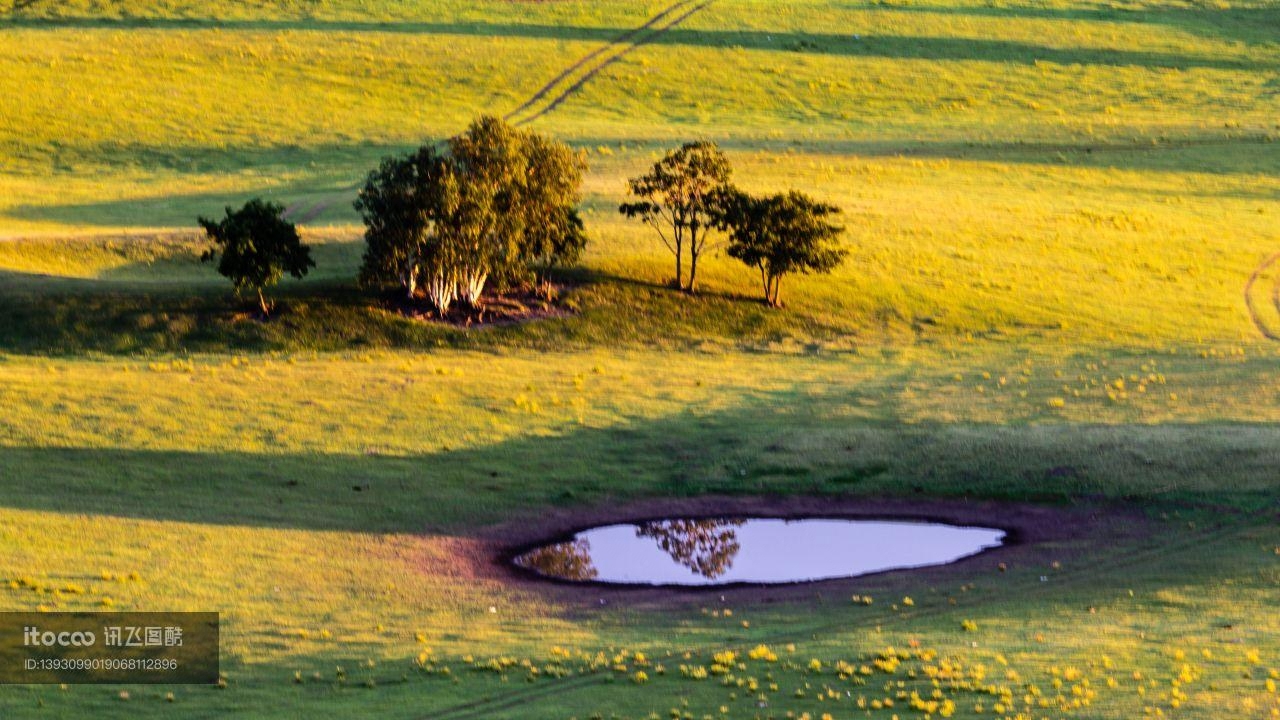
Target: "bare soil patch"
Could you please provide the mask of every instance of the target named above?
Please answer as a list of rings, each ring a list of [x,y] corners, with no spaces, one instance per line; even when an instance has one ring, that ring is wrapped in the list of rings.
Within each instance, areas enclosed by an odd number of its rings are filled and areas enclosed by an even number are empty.
[[[570,606],[627,605],[665,605],[724,598],[726,602],[766,602],[848,596],[874,589],[877,594],[924,587],[952,587],[1032,566],[1051,576],[1055,569],[1090,561],[1095,552],[1130,546],[1152,534],[1150,521],[1135,510],[1111,505],[1078,505],[1063,507],[982,501],[799,497],[705,497],[688,499],[656,499],[613,506],[565,509],[546,508],[533,515],[484,529],[473,536],[472,550],[459,556],[459,562],[473,565],[468,574],[503,582],[519,590],[547,595]],[[999,528],[1008,532],[1005,545],[947,565],[788,585],[742,585],[699,587],[644,587],[555,581],[511,565],[512,558],[536,545],[567,538],[575,532],[598,525],[670,518],[705,518],[722,516],[797,518],[904,519]]]
[[[431,308],[423,301],[409,301],[400,297],[384,300],[384,307],[409,319],[439,323],[461,328],[477,328],[514,325],[536,320],[572,316],[577,310],[564,302],[565,285],[553,285],[548,293],[545,288],[523,287],[500,295],[487,293],[475,307],[459,303],[454,305],[447,314],[442,315]]]

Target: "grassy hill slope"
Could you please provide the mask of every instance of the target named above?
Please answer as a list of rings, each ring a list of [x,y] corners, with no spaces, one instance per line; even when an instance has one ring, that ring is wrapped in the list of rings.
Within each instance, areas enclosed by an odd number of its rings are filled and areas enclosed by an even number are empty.
[[[910,693],[953,699],[953,718],[1279,717],[1280,629],[1277,619],[1277,362],[1280,202],[1280,6],[1272,2],[873,2],[726,0],[691,2],[0,1],[0,512],[0,609],[217,609],[223,613],[225,687],[10,687],[0,692],[0,717],[250,718],[919,718]],[[1006,570],[867,578],[854,601],[818,586],[771,604],[705,594],[644,602],[555,594],[508,582],[488,565],[493,526],[646,499],[712,496],[894,497],[1031,503],[1114,523],[1115,536],[1062,538]],[[464,330],[402,319],[353,286],[361,249],[351,189],[382,156],[457,132],[477,113],[507,114],[529,103],[517,118],[589,152],[584,213],[592,243],[583,267],[563,277],[577,315],[522,326]],[[782,312],[752,302],[753,276],[723,256],[705,265],[705,293],[686,299],[664,287],[670,264],[647,230],[617,217],[626,182],[667,148],[692,137],[720,141],[748,189],[800,188],[843,207],[852,257],[834,276],[790,281]],[[193,218],[260,195],[284,201],[303,221],[320,266],[307,281],[283,283],[279,318],[255,323],[199,254]],[[689,678],[726,650],[738,653],[727,677]],[[764,643],[778,659],[744,655]]]

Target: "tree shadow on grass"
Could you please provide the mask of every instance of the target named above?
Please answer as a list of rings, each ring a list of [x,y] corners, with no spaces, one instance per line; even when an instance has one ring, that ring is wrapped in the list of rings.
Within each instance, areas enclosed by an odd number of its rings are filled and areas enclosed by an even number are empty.
[[[1098,6],[1069,8],[1027,4],[994,5],[988,4],[943,5],[904,3],[877,7],[877,11],[922,14],[958,15],[1004,19],[1020,19],[1025,18],[1125,23],[1147,26],[1160,25],[1217,40],[1246,43],[1252,45],[1276,46],[1280,31],[1280,7],[1190,7],[1162,6],[1127,9],[1121,6],[1103,4]]]
[[[1268,175],[1280,177],[1280,153],[1272,152],[1277,140],[1263,132],[1251,133],[1240,132],[1231,135],[1211,133],[1116,139],[1013,139],[1001,141],[954,140],[926,141],[906,139],[779,139],[727,136],[714,139],[723,149],[745,153],[806,154],[881,159],[938,159],[1068,168],[1072,167],[1218,175]],[[671,140],[634,137],[627,141],[647,150],[660,150],[675,145]],[[575,138],[575,143],[588,147],[619,142],[617,137]]]
[[[1277,503],[1274,468],[1280,457],[1280,428],[1267,424],[1189,424],[1144,426],[903,424],[891,399],[857,418],[832,419],[860,391],[853,387],[846,395],[814,397],[800,389],[764,393],[745,391],[734,409],[713,413],[685,412],[608,427],[565,426],[554,436],[514,438],[491,444],[403,457],[379,453],[375,435],[363,454],[64,448],[0,447],[0,505],[11,509],[232,525],[372,532],[445,532],[502,521],[546,507],[609,503],[649,497],[690,497],[706,495],[922,496],[1059,503],[1124,502],[1170,507],[1194,502],[1244,508]],[[261,422],[255,432],[270,440],[270,424]]]
[[[213,264],[199,261],[200,252],[208,244],[200,234],[193,233],[30,241],[30,251],[37,256],[51,248],[55,256],[81,244],[87,257],[103,256],[105,267],[93,278],[59,276],[28,271],[0,270],[0,351],[25,354],[63,355],[93,352],[116,354],[282,350],[315,341],[318,347],[343,343],[358,347],[364,334],[367,342],[395,342],[390,329],[365,316],[367,300],[351,283],[356,259],[355,243],[324,242],[311,245],[320,269],[301,282],[288,277],[267,292],[279,304],[280,316],[265,323],[248,319],[254,313],[254,298],[236,297],[228,280],[218,275]],[[311,314],[318,306],[322,315]]]
[[[661,282],[643,278],[621,275],[601,270],[586,268],[575,268],[561,273],[565,278],[581,278],[584,282],[597,283],[611,283],[643,290],[651,294],[669,294],[677,298],[723,300],[735,302],[753,302],[762,303],[761,297],[717,288],[705,288],[700,283],[697,290],[691,293],[678,288],[673,281]]]
[[[8,286],[0,295],[0,350],[10,353],[61,356],[90,352],[127,355],[163,353],[345,350],[378,347],[428,348],[442,345],[467,346],[464,335],[446,327],[409,322],[379,309],[367,294],[349,282],[329,280],[286,281],[268,293],[276,307],[270,320],[255,319],[254,302],[247,297],[237,298],[223,282],[195,287],[178,283],[104,283],[92,280],[24,276],[10,272],[0,272],[0,285]]]
[[[931,158],[1052,166],[1217,174],[1258,174],[1280,177],[1280,153],[1270,152],[1276,143],[1270,137],[1256,134],[1204,134],[1124,141],[1102,139],[1086,141],[1012,140],[1000,142],[860,140],[856,139],[800,140],[729,137],[717,140],[724,148],[746,152],[811,153],[878,158],[890,157]],[[292,150],[287,161],[275,158],[276,150],[248,148],[223,151],[222,168],[256,168],[265,173],[311,166],[320,167],[323,178],[296,181],[281,187],[264,187],[245,191],[174,194],[98,202],[24,205],[6,209],[4,214],[20,220],[103,227],[193,227],[197,215],[219,216],[225,206],[236,206],[253,197],[273,198],[296,210],[303,217],[318,207],[325,218],[359,222],[348,200],[354,200],[359,180],[382,157],[405,150],[397,145],[322,146]],[[576,147],[589,148],[618,142],[618,137],[571,137],[566,139]],[[675,141],[628,137],[628,144],[657,148],[672,146]],[[1266,199],[1275,198],[1275,191],[1260,187],[1256,193],[1240,190],[1225,194]],[[590,200],[611,213],[616,198]],[[148,154],[155,148],[138,145],[127,151]]]
[[[780,343],[834,343],[844,347],[853,344],[866,318],[850,317],[840,318],[806,307],[778,309],[765,306],[760,296],[726,289],[723,277],[700,281],[699,291],[691,294],[680,290],[667,283],[595,268],[575,268],[560,272],[559,277],[570,285],[579,285],[587,289],[589,302],[584,302],[581,329],[592,334],[581,336],[588,344],[611,343],[624,344],[640,342],[647,346],[686,349],[713,348],[721,352],[727,344],[739,350],[763,352]],[[751,280],[750,270],[734,265],[745,280]],[[523,333],[537,332],[537,327],[527,326]]]
[[[983,61],[1030,65],[1039,62],[1069,65],[1132,66],[1151,68],[1262,70],[1280,68],[1280,61],[1274,58],[1206,56],[1134,49],[1080,48],[1057,48],[1033,43],[977,38],[781,32],[759,30],[712,30],[679,27],[644,38],[651,45],[746,49],[902,60],[961,61]],[[108,21],[97,18],[11,18],[0,25],[33,28],[126,28],[160,30],[189,30],[215,28],[226,30],[400,33],[427,35],[445,35],[612,42],[631,28],[579,27],[525,23],[446,22],[376,22],[305,20],[244,20],[136,18]]]
[[[390,348],[428,351],[445,348],[492,352],[589,348],[602,345],[696,349],[712,344],[757,348],[792,339],[830,338],[848,340],[854,329],[810,314],[765,308],[756,298],[715,290],[691,296],[661,285],[584,268],[555,271],[551,278],[566,289],[560,302],[571,314],[512,324],[466,328],[404,316],[375,292],[355,285],[358,243],[330,242],[315,245],[319,265],[336,268],[302,281],[286,279],[268,292],[278,308],[266,322],[256,319],[252,297],[235,298],[227,280],[189,258],[118,266],[96,279],[69,278],[0,270],[0,352],[37,355],[77,355],[89,352],[123,355],[202,352],[333,351]]]
[[[255,197],[280,202],[300,216],[324,202],[325,216],[359,222],[350,202],[341,202],[348,196],[354,201],[356,188],[383,157],[406,151],[410,146],[352,142],[348,144],[325,144],[284,147],[177,147],[138,143],[109,143],[75,150],[73,164],[80,162],[126,168],[168,169],[193,176],[252,171],[263,177],[295,175],[299,168],[311,168],[311,176],[276,184],[265,184],[240,190],[191,193],[172,193],[94,202],[26,204],[5,209],[5,214],[15,219],[78,226],[176,228],[194,227],[197,215],[218,216],[226,206],[237,206]]]

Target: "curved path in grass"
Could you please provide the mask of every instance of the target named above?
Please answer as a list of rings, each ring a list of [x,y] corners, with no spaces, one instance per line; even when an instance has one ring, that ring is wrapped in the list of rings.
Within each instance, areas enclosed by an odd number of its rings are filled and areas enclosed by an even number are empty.
[[[1270,256],[1265,260],[1251,273],[1244,287],[1244,299],[1251,321],[1261,334],[1268,339],[1280,341],[1280,333],[1270,328],[1262,319],[1257,305],[1254,300],[1253,293],[1254,286],[1260,278],[1275,266],[1280,259],[1280,251]],[[1271,302],[1277,313],[1280,314],[1280,279],[1276,280],[1271,295]]]

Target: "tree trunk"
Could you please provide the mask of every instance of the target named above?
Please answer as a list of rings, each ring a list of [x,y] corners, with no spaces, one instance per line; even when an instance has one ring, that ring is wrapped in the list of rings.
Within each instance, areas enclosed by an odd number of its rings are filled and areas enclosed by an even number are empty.
[[[683,248],[682,235],[678,231],[675,237],[675,286],[679,289],[683,289],[683,269],[682,265],[683,257]]]
[[[446,315],[452,304],[457,291],[457,285],[452,277],[448,277],[442,273],[438,272],[427,282],[427,294],[441,316]]]
[[[407,299],[412,301],[416,293],[417,287],[418,258],[417,253],[412,253],[411,257],[406,260],[406,265],[404,269],[403,285],[407,290]]]
[[[260,307],[264,317],[269,316],[270,310],[261,287],[257,289],[257,293]]]
[[[690,229],[690,241],[689,245],[690,251],[690,263],[689,280],[687,290],[691,295],[696,292],[695,287],[698,256],[698,247],[697,243],[698,239],[696,226]]]
[[[474,308],[479,307],[484,286],[487,281],[488,273],[480,270],[469,269],[464,270],[460,290],[460,295],[465,302]]]

